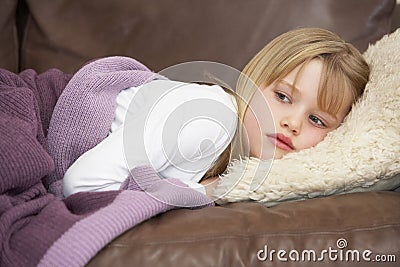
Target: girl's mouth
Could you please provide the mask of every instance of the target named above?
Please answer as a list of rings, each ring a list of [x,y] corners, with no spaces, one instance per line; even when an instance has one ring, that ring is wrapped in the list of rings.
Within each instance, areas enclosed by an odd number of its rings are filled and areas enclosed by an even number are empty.
[[[275,133],[277,134],[267,134],[268,140],[278,148],[282,149],[282,150],[290,152],[290,151],[294,151],[295,149],[292,142],[290,138],[285,136],[286,135],[279,133]]]

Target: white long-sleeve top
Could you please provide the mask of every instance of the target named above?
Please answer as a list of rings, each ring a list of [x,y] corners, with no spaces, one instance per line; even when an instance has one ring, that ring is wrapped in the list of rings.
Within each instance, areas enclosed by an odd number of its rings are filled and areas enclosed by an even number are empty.
[[[162,178],[177,178],[191,187],[205,193],[204,187],[198,183],[206,172],[215,162],[232,140],[237,126],[237,107],[235,99],[218,85],[212,86],[166,80],[154,80],[144,85],[123,90],[117,95],[115,117],[111,126],[109,136],[97,145],[79,157],[68,169],[63,179],[63,193],[66,197],[76,192],[87,191],[95,191],[118,190],[128,176],[131,169],[138,166],[150,164]]]

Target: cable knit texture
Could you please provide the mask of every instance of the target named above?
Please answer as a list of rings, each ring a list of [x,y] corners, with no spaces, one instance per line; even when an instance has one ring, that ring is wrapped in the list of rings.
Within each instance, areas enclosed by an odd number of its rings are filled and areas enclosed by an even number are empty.
[[[103,192],[86,192],[76,194],[61,200],[61,185],[63,174],[76,158],[106,137],[114,115],[115,98],[119,91],[126,87],[139,85],[158,76],[133,59],[122,57],[111,57],[94,61],[86,65],[72,77],[54,69],[38,74],[32,70],[27,70],[17,75],[0,68],[0,266],[83,266],[110,241],[131,227],[162,212],[178,207],[198,208],[212,205],[211,200],[177,180],[171,179],[161,180],[150,166],[140,166],[133,170],[124,185],[123,190]]]

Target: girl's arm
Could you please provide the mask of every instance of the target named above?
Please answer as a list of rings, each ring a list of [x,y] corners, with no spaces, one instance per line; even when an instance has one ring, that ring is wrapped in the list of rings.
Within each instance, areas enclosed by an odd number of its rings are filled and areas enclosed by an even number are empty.
[[[129,174],[129,171],[126,167],[123,151],[123,146],[122,129],[113,133],[97,145],[80,156],[67,170],[63,178],[63,193],[65,197],[78,192],[118,190],[123,182]]]

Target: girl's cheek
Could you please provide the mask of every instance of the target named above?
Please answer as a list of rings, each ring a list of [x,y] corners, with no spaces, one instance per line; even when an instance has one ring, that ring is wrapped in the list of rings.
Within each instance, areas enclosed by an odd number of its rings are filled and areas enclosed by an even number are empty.
[[[269,104],[270,112],[272,117],[276,124],[277,123],[279,122],[277,121],[281,113],[279,105],[275,105],[277,104],[275,103],[268,102],[271,104]]]
[[[316,145],[322,141],[326,136],[328,132],[329,131],[324,131],[320,129],[315,129],[317,130],[311,130],[310,133],[305,135],[305,136],[307,139],[306,141],[305,139],[304,146],[306,146],[302,149],[309,148],[310,148]]]

